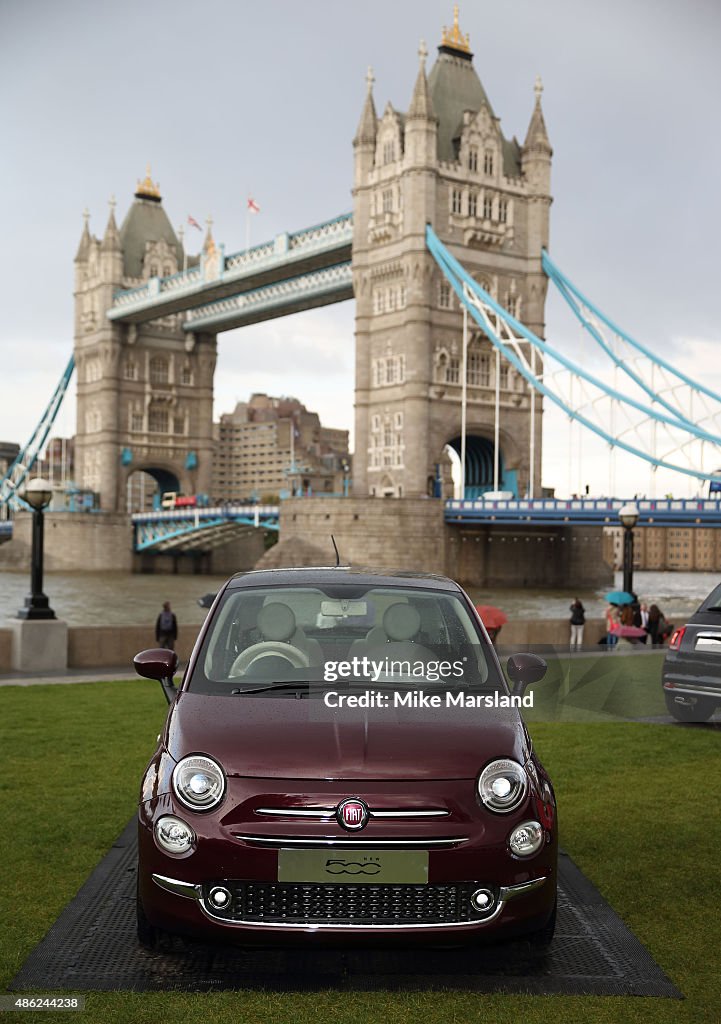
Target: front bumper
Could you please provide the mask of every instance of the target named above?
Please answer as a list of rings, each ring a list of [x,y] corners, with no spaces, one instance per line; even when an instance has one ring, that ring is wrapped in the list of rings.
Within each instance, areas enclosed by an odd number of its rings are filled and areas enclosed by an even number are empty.
[[[468,882],[441,886],[278,883],[251,883],[229,880],[198,884],[154,873],[151,879],[161,890],[194,901],[206,918],[225,926],[240,928],[343,932],[365,930],[370,933],[446,929],[486,928],[499,918],[509,903],[529,896],[544,886],[554,890],[550,876],[545,875],[514,885],[491,888],[479,882]],[[486,912],[475,910],[470,897],[482,891],[490,901]],[[229,904],[220,911],[213,903],[213,894],[219,891],[229,894]]]
[[[426,783],[416,803],[445,810],[443,818],[423,821],[414,816],[383,818],[388,809],[373,817],[362,835],[349,836],[334,822],[298,818],[290,821],[260,810],[283,802],[256,780],[231,780],[233,791],[227,805],[204,815],[187,812],[166,792],[141,803],[139,811],[139,893],[148,922],[164,930],[249,944],[322,941],[325,935],[345,944],[364,939],[441,943],[509,936],[542,928],[552,915],[556,897],[557,836],[554,810],[546,825],[544,846],[532,857],[520,859],[509,854],[508,834],[523,819],[545,820],[537,793],[531,792],[525,805],[509,816],[490,815],[479,808],[472,782]],[[286,848],[327,848],[337,857],[346,845],[372,852],[374,848],[428,850],[427,882],[423,884],[365,884],[279,881],[279,853]],[[194,851],[181,855],[167,855],[154,843],[154,822],[167,813],[186,819],[198,836]],[[362,794],[377,808],[399,806],[398,786],[385,783],[366,783]],[[336,802],[347,785],[314,782],[312,792],[301,794],[304,805]],[[491,905],[479,910],[470,899],[479,889],[491,894]],[[210,895],[219,886],[229,893],[225,906],[214,907]]]

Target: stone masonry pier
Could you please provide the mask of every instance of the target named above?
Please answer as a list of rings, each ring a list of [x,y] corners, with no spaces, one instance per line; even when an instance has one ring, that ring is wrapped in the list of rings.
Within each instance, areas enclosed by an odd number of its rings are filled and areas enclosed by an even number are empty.
[[[360,565],[417,570],[448,575],[467,587],[520,586],[556,588],[612,585],[612,569],[603,559],[603,528],[582,526],[519,526],[503,524],[452,526],[445,523],[443,501],[436,499],[305,498],[286,500],[281,504],[279,548],[273,550],[273,564],[283,564],[283,549],[287,544],[289,552],[297,538],[327,554],[324,565],[335,562],[331,534],[335,537],[342,561]]]

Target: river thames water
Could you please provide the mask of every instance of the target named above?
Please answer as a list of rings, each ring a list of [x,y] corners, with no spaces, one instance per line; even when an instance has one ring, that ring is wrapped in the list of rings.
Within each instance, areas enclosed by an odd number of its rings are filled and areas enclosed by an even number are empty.
[[[73,573],[49,573],[45,575],[44,589],[57,616],[72,626],[89,625],[140,625],[154,622],[163,602],[170,601],[181,625],[201,625],[207,612],[196,603],[204,594],[217,591],[227,577],[178,575],[139,575],[118,572],[96,573]],[[578,596],[586,606],[587,617],[602,617],[606,606],[603,597],[607,587],[591,590],[581,586],[572,590],[529,590],[520,588],[468,589],[475,603],[492,604],[504,609],[510,620],[567,618],[572,598]],[[721,574],[705,573],[635,572],[633,584],[641,600],[658,604],[669,621],[677,622],[695,609],[701,601],[721,580]],[[0,576],[0,620],[15,616],[29,590],[29,573],[1,571]],[[621,588],[621,573],[615,573],[615,588]]]

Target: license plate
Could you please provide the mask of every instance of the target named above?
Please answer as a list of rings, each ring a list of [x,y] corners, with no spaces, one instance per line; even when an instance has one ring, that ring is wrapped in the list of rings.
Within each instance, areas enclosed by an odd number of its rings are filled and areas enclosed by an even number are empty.
[[[280,849],[278,860],[278,882],[295,882],[350,884],[428,884],[428,851],[416,851],[350,849],[336,850],[332,849],[312,850]]]

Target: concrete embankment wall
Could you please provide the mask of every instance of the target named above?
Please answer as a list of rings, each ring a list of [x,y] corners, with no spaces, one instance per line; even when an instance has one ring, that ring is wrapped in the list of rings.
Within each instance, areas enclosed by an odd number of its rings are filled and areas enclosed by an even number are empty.
[[[68,669],[111,668],[127,665],[128,679],[134,676],[132,661],[135,654],[142,650],[156,646],[153,631],[146,626],[107,626],[70,627],[68,631]],[[533,620],[512,622],[503,627],[498,642],[506,650],[516,645],[521,649],[535,645],[553,645],[563,650],[569,643],[569,625],[567,619],[559,620]],[[597,641],[605,632],[605,624],[603,619],[589,619],[586,625],[583,644],[593,653],[598,653]],[[7,629],[0,629],[0,674],[11,673],[11,632]],[[183,664],[188,660],[197,633],[192,627],[184,627],[176,649]]]
[[[44,515],[44,571],[102,570],[107,571],[130,571],[132,566],[132,533],[127,516],[115,514],[94,515],[89,513],[51,512]],[[32,516],[28,513],[18,513],[13,519],[13,539],[0,547],[0,568],[29,568],[31,562]]]

